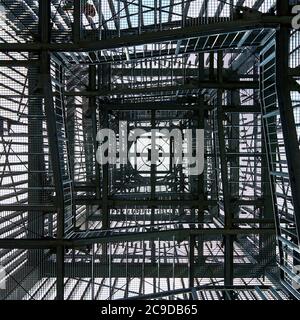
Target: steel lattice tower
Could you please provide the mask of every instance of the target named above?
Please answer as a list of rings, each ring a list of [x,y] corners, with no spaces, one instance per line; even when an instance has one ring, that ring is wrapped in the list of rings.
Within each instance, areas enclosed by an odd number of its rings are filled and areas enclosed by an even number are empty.
[[[5,289],[0,289],[0,299],[75,300],[129,299],[262,300],[300,299],[300,249],[299,245],[300,229],[300,96],[299,92],[300,40],[299,30],[291,28],[292,8],[298,1],[253,0],[23,0],[0,0],[0,265],[5,274]],[[184,154],[189,132],[204,131],[204,170],[200,175],[190,175],[190,165],[173,161],[177,139],[161,135],[152,140],[147,133],[154,129],[180,129]],[[117,140],[117,156],[122,152],[120,120],[128,133],[137,128],[148,132],[127,143],[128,162],[100,164],[96,161],[96,153],[100,144],[97,135],[100,129],[113,129]],[[158,160],[154,165],[148,152],[154,146],[158,151]]]

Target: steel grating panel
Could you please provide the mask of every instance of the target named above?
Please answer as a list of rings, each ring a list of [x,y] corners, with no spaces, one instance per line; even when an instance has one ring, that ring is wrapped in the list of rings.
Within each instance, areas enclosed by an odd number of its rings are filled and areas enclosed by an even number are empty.
[[[273,0],[244,0],[223,1],[215,0],[132,0],[87,0],[15,1],[1,0],[0,5],[0,242],[0,264],[6,271],[6,290],[0,290],[0,298],[4,300],[112,300],[141,298],[159,300],[281,300],[299,298],[299,281],[297,277],[299,257],[298,167],[295,158],[299,151],[299,31],[287,29],[288,8]],[[177,164],[174,160],[175,142],[162,134],[154,139],[159,161],[153,165],[149,152],[153,145],[149,130],[180,129],[184,156],[189,153],[188,146],[189,132],[204,131],[203,146],[204,169],[202,174],[190,175],[191,168],[188,163]],[[128,141],[128,162],[99,165],[95,156],[100,143],[96,133],[102,128],[112,129],[117,139],[117,155],[121,153],[122,129],[119,122],[124,121],[129,134],[136,128],[147,131],[134,142]],[[284,75],[292,77],[286,86],[280,85],[280,74],[286,66],[290,67]],[[192,154],[195,158],[196,143],[195,138],[192,142]],[[287,123],[294,143],[288,142]]]

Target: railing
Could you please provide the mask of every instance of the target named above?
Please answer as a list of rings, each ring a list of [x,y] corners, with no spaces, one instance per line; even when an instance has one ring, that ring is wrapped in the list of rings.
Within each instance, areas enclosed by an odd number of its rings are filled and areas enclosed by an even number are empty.
[[[296,257],[299,255],[299,239],[295,227],[296,223],[295,218],[290,179],[287,162],[285,146],[283,138],[282,126],[280,114],[278,106],[276,82],[276,45],[274,36],[272,36],[265,45],[260,53],[260,86],[263,121],[264,132],[268,157],[268,163],[272,188],[275,215],[275,219],[277,227],[277,237],[279,248],[279,265],[281,269],[281,275],[283,282],[288,284],[289,288],[294,292],[300,287],[300,279],[297,275],[297,266],[300,260]]]
[[[61,66],[57,62],[52,61],[51,68],[52,84],[52,88],[54,107],[55,118],[56,122],[55,125],[57,136],[57,141],[59,156],[59,173],[61,177],[63,199],[64,213],[64,224],[65,232],[68,232],[73,226],[73,214],[74,210],[73,195],[73,182],[71,177],[69,157],[67,132],[65,116],[65,103],[63,93],[63,71]]]

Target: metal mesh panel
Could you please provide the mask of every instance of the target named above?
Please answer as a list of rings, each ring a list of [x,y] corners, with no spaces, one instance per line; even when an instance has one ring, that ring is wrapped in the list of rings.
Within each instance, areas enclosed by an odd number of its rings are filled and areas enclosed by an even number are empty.
[[[21,1],[1,0],[0,5],[1,15],[0,38],[0,42],[21,42],[32,41],[37,36],[38,32],[38,6],[37,2],[33,1]]]
[[[38,300],[47,299],[52,300],[56,298],[55,271],[49,264],[53,255],[50,250],[32,249],[28,250],[18,249],[9,250],[5,249],[1,249],[0,252],[1,257],[0,262],[5,271],[5,289],[1,290],[1,300]]]
[[[47,131],[43,106],[42,98],[34,92],[38,84],[37,79],[37,69],[33,67],[29,68],[21,67],[0,67],[3,88],[1,96],[1,137],[2,141],[1,146],[1,204],[4,210],[6,206],[10,205],[16,207],[15,211],[7,208],[9,210],[3,212],[1,218],[1,223],[5,231],[1,237],[21,237],[38,238],[44,235],[41,228],[44,218],[39,211],[39,207],[42,203],[50,209],[51,203],[51,196],[53,192],[53,187],[51,181],[51,170],[49,164],[49,155]]]
[[[0,55],[0,237],[0,263],[7,273],[7,288],[0,293],[3,299],[31,299],[102,300],[127,299],[145,296],[149,299],[251,300],[287,298],[278,288],[277,277],[273,195],[277,200],[276,205],[284,238],[281,242],[285,256],[284,280],[295,288],[294,267],[300,258],[295,246],[294,209],[283,132],[276,99],[278,90],[271,79],[275,73],[276,46],[268,40],[275,24],[265,24],[265,20],[276,21],[275,1],[230,0],[226,1],[200,0],[185,1],[112,0],[50,1],[50,10],[43,2],[1,0],[0,45],[3,51]],[[185,153],[188,129],[204,128],[204,174],[195,176],[190,175],[187,163],[180,165],[172,163],[173,142],[159,136],[160,159],[154,166],[150,164],[148,133],[141,137],[141,147],[130,143],[129,162],[125,165],[118,164],[101,165],[96,162],[97,132],[100,128],[112,128],[120,141],[119,120],[127,121],[129,131],[137,127],[149,130],[155,128],[181,128]],[[298,32],[290,33],[290,66],[295,74],[298,66]],[[298,93],[292,90],[292,105],[298,131]],[[262,45],[261,62],[257,56],[257,47]],[[138,162],[131,161],[133,153],[138,153]],[[46,247],[42,249],[17,249],[21,247]],[[275,176],[270,188],[269,175]]]

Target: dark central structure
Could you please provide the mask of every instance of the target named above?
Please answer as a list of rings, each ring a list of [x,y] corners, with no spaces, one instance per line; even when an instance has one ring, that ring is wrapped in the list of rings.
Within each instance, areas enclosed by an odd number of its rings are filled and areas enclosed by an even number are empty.
[[[252,0],[64,0],[0,0],[0,263],[4,276],[5,289],[0,290],[0,299],[158,299],[242,300],[272,299],[300,299],[300,153],[299,149],[300,125],[300,31],[291,28],[292,8],[298,1]],[[176,137],[156,136],[154,144],[149,135],[153,129],[179,129],[182,134],[183,155],[187,153],[188,131],[193,133],[192,156],[197,159],[195,134],[197,129],[204,130],[204,168],[201,174],[191,175],[191,165],[174,161]],[[119,122],[124,121],[128,133],[137,128],[148,132],[133,141],[127,141],[128,162],[99,164],[96,160],[96,152],[100,144],[98,131],[104,128],[113,130],[117,141],[116,156],[123,152]],[[158,152],[158,162],[151,163],[150,148],[154,145]]]

